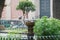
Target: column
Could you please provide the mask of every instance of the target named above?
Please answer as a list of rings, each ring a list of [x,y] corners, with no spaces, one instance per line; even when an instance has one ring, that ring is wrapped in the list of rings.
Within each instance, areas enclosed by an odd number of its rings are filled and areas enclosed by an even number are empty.
[[[39,18],[40,16],[40,0],[35,1],[37,0],[30,0],[28,1],[33,1],[31,2],[35,5],[35,9],[37,9],[33,12],[30,13],[33,14],[34,18]]]
[[[6,8],[6,20],[10,20],[11,18],[11,0],[6,0],[5,5],[7,5]]]
[[[49,17],[53,18],[53,0],[50,0],[50,8],[51,16]]]
[[[38,18],[40,17],[40,0],[34,0],[35,8],[36,8],[35,13],[35,17]]]

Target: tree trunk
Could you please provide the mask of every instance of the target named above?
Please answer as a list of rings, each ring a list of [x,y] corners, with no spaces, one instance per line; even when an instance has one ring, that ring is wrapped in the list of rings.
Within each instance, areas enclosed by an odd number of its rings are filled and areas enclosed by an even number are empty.
[[[28,12],[26,12],[26,17],[28,20]]]
[[[5,0],[0,0],[0,18],[1,20],[2,13],[4,6]]]
[[[24,21],[22,21],[24,25],[25,19],[25,11],[23,11],[23,16],[22,20]]]

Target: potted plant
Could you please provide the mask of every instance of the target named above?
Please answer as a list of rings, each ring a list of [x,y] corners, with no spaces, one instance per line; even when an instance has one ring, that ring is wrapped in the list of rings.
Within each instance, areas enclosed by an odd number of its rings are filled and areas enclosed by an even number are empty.
[[[23,1],[19,2],[19,5],[17,6],[17,10],[22,10],[23,12],[23,19],[24,23],[28,26],[28,33],[33,34],[31,33],[33,33],[33,28],[34,22],[30,22],[34,20],[26,20],[25,19],[25,15],[27,19],[28,19],[28,15],[29,11],[35,11],[35,6],[31,1],[25,0],[27,1]],[[28,35],[29,35],[30,34],[28,34]]]
[[[23,21],[25,21],[24,19],[25,19],[25,14],[27,19],[28,19],[28,13],[29,13],[29,11],[35,11],[35,5],[31,1],[28,1],[28,0],[19,2],[19,5],[17,6],[17,10],[22,10],[23,11]],[[27,21],[28,21],[28,20]],[[27,24],[28,24],[28,23]]]
[[[53,18],[48,18],[45,16],[40,19],[37,19],[35,23],[34,30],[35,35],[37,35],[38,36],[37,40],[40,40],[39,36],[46,36],[52,35],[56,35],[60,34],[60,20]],[[47,39],[50,40],[54,40],[52,39]],[[58,39],[53,39],[56,40]],[[45,38],[45,40],[46,40],[46,39]]]

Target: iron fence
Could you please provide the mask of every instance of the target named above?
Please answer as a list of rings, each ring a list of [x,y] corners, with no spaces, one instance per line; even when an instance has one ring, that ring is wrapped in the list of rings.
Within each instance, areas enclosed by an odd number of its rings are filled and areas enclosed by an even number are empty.
[[[60,40],[60,35],[53,35],[49,36],[35,36],[34,35],[33,40]],[[17,37],[4,37],[0,36],[0,40],[28,40],[28,38],[24,37],[25,38]],[[30,37],[32,37],[31,35]],[[30,40],[31,40],[31,39],[30,38]]]
[[[34,37],[37,39],[35,40],[60,40],[60,35],[50,35],[48,36],[38,36]]]
[[[0,40],[28,40],[27,35],[24,33],[12,34],[7,33],[3,33],[2,32],[2,36],[0,32]],[[6,34],[5,37],[3,34]]]

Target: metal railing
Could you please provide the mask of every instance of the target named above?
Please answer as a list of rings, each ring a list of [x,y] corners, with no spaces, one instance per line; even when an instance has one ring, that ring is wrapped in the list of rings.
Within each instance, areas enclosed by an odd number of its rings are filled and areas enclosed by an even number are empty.
[[[37,36],[33,37],[34,39],[35,40],[60,40],[60,35],[52,35],[50,36]],[[23,38],[19,37],[1,37],[0,35],[0,40],[23,40],[28,40],[28,38],[26,39],[26,37]],[[30,35],[30,37],[31,37],[31,36]]]
[[[34,37],[37,39],[35,40],[60,40],[60,35],[51,35],[49,36],[38,36]]]
[[[20,38],[16,38],[8,37],[0,37],[0,40],[22,40]]]
[[[18,33],[18,34],[8,34],[8,33],[4,33],[4,34],[6,34],[4,37],[3,32],[2,35],[0,34],[0,40],[29,40],[27,39],[27,35],[23,33]],[[3,36],[2,35],[3,35]]]

